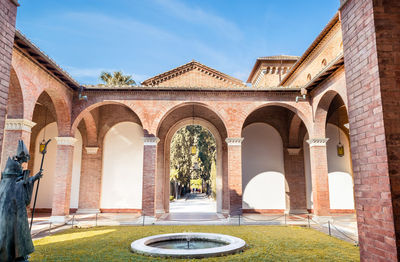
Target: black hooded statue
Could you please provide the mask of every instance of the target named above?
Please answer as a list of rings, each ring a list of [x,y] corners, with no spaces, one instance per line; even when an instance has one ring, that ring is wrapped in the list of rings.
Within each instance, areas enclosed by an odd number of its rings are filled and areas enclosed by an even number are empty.
[[[22,170],[22,163],[27,162],[30,158],[28,151],[21,139],[18,143],[17,155],[12,158],[8,158],[4,172],[1,174],[0,189],[0,262],[19,261],[27,261],[28,255],[34,251],[34,248],[30,232],[26,208],[30,204],[34,182],[42,176],[42,171],[32,177],[29,177],[29,170]]]

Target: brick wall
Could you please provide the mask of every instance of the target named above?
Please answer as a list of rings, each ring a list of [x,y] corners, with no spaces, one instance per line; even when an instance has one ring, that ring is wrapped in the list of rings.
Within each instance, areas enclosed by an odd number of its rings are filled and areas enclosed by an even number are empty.
[[[361,259],[365,261],[397,261],[400,233],[400,178],[399,174],[400,164],[400,105],[399,101],[400,95],[399,85],[400,81],[400,1],[349,0],[342,4],[341,12],[347,91],[348,97],[351,146],[354,174],[356,209],[358,223]]]
[[[5,119],[6,113],[6,107],[8,96],[9,83],[10,79],[10,75],[12,52],[13,45],[14,41],[15,27],[16,15],[17,9],[16,2],[9,0],[0,0],[0,155],[1,155],[3,139]]]

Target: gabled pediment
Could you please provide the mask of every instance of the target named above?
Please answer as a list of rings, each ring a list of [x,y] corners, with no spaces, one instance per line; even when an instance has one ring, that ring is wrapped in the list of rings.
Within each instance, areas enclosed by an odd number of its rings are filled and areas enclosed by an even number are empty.
[[[142,85],[147,86],[174,87],[222,87],[226,88],[245,87],[245,84],[240,80],[225,74],[212,68],[206,66],[198,62],[193,60],[193,61],[148,79],[142,82]]]

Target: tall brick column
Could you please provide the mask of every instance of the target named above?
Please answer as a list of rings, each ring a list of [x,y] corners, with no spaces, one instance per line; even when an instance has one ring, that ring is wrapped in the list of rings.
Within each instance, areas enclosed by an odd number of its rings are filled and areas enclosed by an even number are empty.
[[[285,178],[289,187],[286,190],[286,209],[291,213],[307,213],[306,190],[306,180],[304,170],[304,154],[302,153],[301,148],[286,148],[284,155],[285,174]]]
[[[18,2],[17,0],[0,0],[0,68],[0,155],[3,156],[2,151],[3,139],[5,123],[6,113],[6,108],[8,97],[11,64],[13,43],[14,43],[15,25]]]
[[[53,222],[58,222],[62,223],[65,222],[66,218],[69,214],[71,189],[72,173],[73,157],[74,145],[77,139],[73,137],[55,137],[57,144],[56,167],[56,172],[54,175],[54,187],[52,208],[52,212],[50,220]]]
[[[99,147],[92,147],[86,146],[82,152],[81,176],[80,180],[79,201],[77,213],[83,214],[100,213],[101,182],[102,178],[102,150],[99,150]]]
[[[355,198],[359,237],[361,261],[397,261],[399,257],[400,238],[400,89],[400,1],[347,0],[341,3],[341,18],[348,104],[351,146],[354,176]]]
[[[330,214],[329,192],[328,173],[328,168],[327,153],[326,144],[329,138],[312,138],[307,141],[310,147],[310,164],[312,184],[313,200],[313,206],[314,214],[318,216],[326,216]]]
[[[1,170],[4,170],[7,158],[15,155],[17,148],[18,144],[18,140],[23,140],[28,149],[29,148],[31,135],[31,128],[37,124],[27,119],[7,119],[5,123],[4,134],[4,147],[2,153]]]
[[[157,144],[159,141],[159,137],[144,137],[144,144],[143,167],[143,179],[142,202],[142,216],[148,216],[155,217],[155,195],[156,197],[155,187],[157,155]]]
[[[237,215],[242,213],[242,161],[241,157],[242,155],[242,151],[241,144],[244,138],[226,138],[226,142],[228,146],[228,176],[229,198],[229,213],[232,215]]]

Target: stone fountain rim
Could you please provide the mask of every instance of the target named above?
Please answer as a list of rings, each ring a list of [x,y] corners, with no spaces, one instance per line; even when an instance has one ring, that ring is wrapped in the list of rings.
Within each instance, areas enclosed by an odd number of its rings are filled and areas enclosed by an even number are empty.
[[[227,255],[235,253],[244,249],[246,244],[244,240],[236,237],[222,234],[193,232],[189,233],[175,233],[155,235],[143,238],[132,242],[131,245],[131,251],[137,253],[150,256],[181,258],[198,258]],[[228,245],[218,247],[201,249],[194,249],[190,250],[186,249],[166,249],[148,246],[151,243],[170,240],[185,239],[188,235],[194,239],[201,239],[219,242],[224,242]]]

